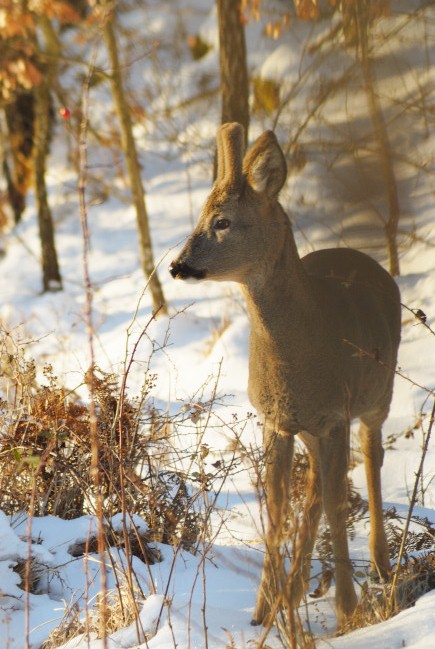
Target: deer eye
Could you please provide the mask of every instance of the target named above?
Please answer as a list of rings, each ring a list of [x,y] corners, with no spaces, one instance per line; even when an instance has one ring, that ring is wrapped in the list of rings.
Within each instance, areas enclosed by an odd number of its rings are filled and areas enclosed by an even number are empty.
[[[214,229],[217,230],[224,230],[230,227],[230,222],[228,219],[224,218],[219,218],[214,224]]]

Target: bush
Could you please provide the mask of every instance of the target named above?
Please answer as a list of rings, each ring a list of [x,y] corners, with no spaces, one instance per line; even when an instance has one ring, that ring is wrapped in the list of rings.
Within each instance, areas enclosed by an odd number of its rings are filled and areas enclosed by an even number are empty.
[[[44,384],[37,383],[34,361],[27,361],[17,348],[8,353],[5,371],[9,381],[9,398],[0,401],[0,419],[3,431],[0,440],[0,507],[8,516],[24,510],[35,516],[54,515],[68,520],[96,511],[97,490],[93,476],[93,452],[91,440],[91,407],[60,385],[49,364],[43,369]],[[104,520],[121,511],[139,515],[148,525],[152,539],[192,548],[198,539],[200,514],[194,509],[194,498],[182,473],[160,468],[170,446],[169,438],[171,422],[154,408],[148,396],[156,378],[152,375],[147,376],[140,396],[131,400],[119,388],[117,376],[96,369],[93,379],[96,425],[98,440],[98,491],[102,496]]]

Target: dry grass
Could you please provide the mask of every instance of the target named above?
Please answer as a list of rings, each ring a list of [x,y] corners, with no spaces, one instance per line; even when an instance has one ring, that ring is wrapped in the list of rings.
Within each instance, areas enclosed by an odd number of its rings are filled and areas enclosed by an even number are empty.
[[[62,620],[58,626],[51,632],[46,641],[42,644],[41,649],[55,649],[71,639],[82,635],[93,638],[102,638],[128,626],[138,620],[140,605],[143,595],[138,592],[132,592],[128,585],[123,583],[116,588],[108,591],[105,596],[105,607],[102,607],[102,596],[88,606],[86,615],[75,605],[67,606]],[[143,641],[144,635],[138,624],[138,637]]]
[[[197,450],[190,456],[192,465],[198,463],[199,471],[188,470],[191,482],[197,480],[195,496],[188,484],[187,475],[177,469],[170,440],[178,423],[155,409],[149,396],[156,377],[147,376],[140,397],[131,400],[120,390],[117,376],[96,371],[94,377],[99,453],[100,484],[103,492],[104,548],[116,548],[149,564],[161,560],[151,542],[156,541],[193,550],[205,539],[214,500],[209,494],[214,480],[217,476],[222,487],[230,469],[217,461],[215,475],[208,474],[203,467],[204,447],[199,433]],[[91,477],[91,452],[89,436],[89,406],[60,385],[50,366],[45,367],[41,384],[36,379],[36,368],[10,334],[3,332],[2,345],[3,400],[0,404],[0,417],[3,433],[0,439],[0,508],[10,515],[23,511],[33,515],[52,514],[68,520],[94,511],[94,483]],[[429,520],[413,517],[413,528],[407,531],[400,574],[393,593],[391,583],[381,584],[371,579],[368,565],[355,572],[361,587],[361,598],[354,616],[345,631],[377,623],[414,604],[417,598],[435,586],[434,530]],[[67,606],[63,619],[44,644],[42,649],[52,649],[81,633],[102,637],[128,625],[136,619],[144,594],[132,588],[133,579],[121,574],[117,587],[88,605],[86,616],[74,605]],[[290,612],[282,601],[281,610],[277,611],[275,626],[284,646],[314,647],[314,639],[304,629],[297,613]],[[305,497],[308,466],[307,454],[297,452],[295,456],[291,486],[293,519],[288,521],[288,531],[294,537]],[[319,594],[324,595],[331,581],[333,558],[328,526],[322,525],[314,553],[322,565]],[[384,512],[392,562],[396,560],[402,544],[404,522],[394,509]],[[348,534],[352,537],[358,524],[367,517],[367,504],[349,482]],[[139,515],[148,525],[150,531],[145,534],[132,527],[127,534],[111,529],[110,518],[120,511]],[[29,558],[30,564],[22,562],[16,567],[26,591],[35,592],[44,567]],[[213,404],[213,397],[209,403],[196,403],[191,413],[185,414],[204,434]],[[74,558],[101,550],[99,539],[93,536],[84,543],[67,549]],[[260,455],[253,458],[252,470],[257,474],[260,490],[262,459]],[[234,457],[244,454],[234,430]],[[288,632],[292,620],[293,636]],[[204,508],[200,510],[201,492]]]
[[[15,342],[11,334],[3,330],[0,340],[2,371],[0,414],[0,509],[10,516],[23,512],[30,517],[52,515],[71,520],[86,514],[97,514],[96,501],[101,498],[102,524],[94,535],[67,548],[71,557],[80,558],[96,553],[110,562],[118,586],[110,591],[103,582],[98,601],[87,603],[85,612],[74,602],[67,606],[61,622],[43,645],[43,649],[51,649],[83,633],[103,637],[137,620],[140,605],[146,594],[141,592],[132,568],[133,555],[148,565],[161,560],[159,551],[152,545],[153,540],[173,545],[176,557],[180,548],[195,551],[199,543],[205,544],[209,528],[208,522],[214,501],[208,493],[216,476],[222,485],[228,468],[218,463],[215,473],[205,472],[203,464],[203,447],[200,443],[179,456],[171,443],[175,421],[156,410],[150,397],[155,377],[146,375],[141,395],[131,400],[117,377],[95,369],[93,377],[85,376],[84,382],[92,381],[98,441],[98,495],[93,477],[93,450],[89,433],[92,413],[89,405],[62,386],[48,364],[44,369],[42,379],[38,382],[35,362],[27,359],[23,345]],[[33,558],[29,540],[29,558],[16,565],[24,593],[44,592],[44,580],[48,567],[39,565]],[[197,428],[202,430],[201,418],[208,420],[213,401],[198,407]],[[125,529],[113,529],[110,519],[119,512],[125,512]],[[124,568],[116,565],[108,548],[116,548],[126,559]],[[135,528],[133,515],[138,515],[147,525],[147,532]],[[189,487],[188,478],[181,468],[184,462],[193,485]],[[200,470],[195,474],[193,467],[197,464]],[[153,593],[151,574],[149,587]]]

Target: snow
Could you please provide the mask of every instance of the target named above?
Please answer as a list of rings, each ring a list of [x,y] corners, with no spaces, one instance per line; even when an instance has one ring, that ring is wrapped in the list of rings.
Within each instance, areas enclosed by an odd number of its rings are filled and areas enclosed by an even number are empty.
[[[428,649],[433,646],[434,636],[434,625],[433,614],[435,602],[435,592],[433,591],[419,598],[414,608],[403,611],[392,620],[352,633],[351,637],[335,639],[333,643],[319,643],[319,647],[332,646],[336,649],[341,649],[351,646],[355,649],[398,649],[402,647],[409,649]]]
[[[210,186],[209,173],[219,109],[216,95],[167,125],[159,122],[136,130],[143,147],[143,173],[158,270],[170,308],[170,316],[151,319],[151,299],[140,268],[134,212],[118,178],[106,180],[120,191],[89,204],[90,248],[96,363],[105,370],[121,373],[144,327],[146,332],[137,349],[128,382],[129,394],[139,392],[148,363],[158,377],[152,396],[157,407],[185,417],[182,437],[177,442],[184,451],[198,448],[198,433],[210,452],[204,460],[205,471],[213,472],[213,462],[233,460],[232,444],[238,435],[246,450],[255,455],[261,445],[261,434],[246,393],[249,324],[242,299],[235,285],[173,282],[166,268],[191,231]],[[262,517],[254,484],[255,476],[247,454],[225,481],[215,480],[216,497],[210,519],[213,543],[194,554],[155,543],[163,559],[148,568],[135,556],[134,571],[146,596],[140,604],[140,620],[110,634],[107,645],[111,649],[142,649],[251,647],[260,639],[263,630],[250,625],[262,563]],[[64,285],[64,291],[40,295],[39,246],[34,202],[30,200],[22,222],[5,236],[0,264],[2,279],[1,328],[12,333],[36,360],[39,380],[44,363],[49,361],[65,385],[87,399],[82,377],[90,363],[84,312],[85,302],[81,263],[82,247],[75,178],[66,161],[62,132],[58,131],[59,148],[53,144],[48,180],[56,224],[56,239]],[[24,649],[27,615],[31,649],[37,649],[68,612],[78,609],[82,620],[101,589],[101,570],[99,554],[73,556],[72,548],[96,533],[96,519],[89,515],[70,521],[48,516],[30,520],[24,515],[9,518],[0,510],[0,649]],[[322,153],[313,141],[306,144],[307,164],[301,172],[292,171],[281,201],[293,220],[300,253],[324,246],[357,245],[361,232],[373,231],[374,246],[367,251],[385,264],[382,227],[377,216],[376,189],[362,176],[353,177],[357,194],[343,190],[343,181],[355,173],[346,160],[335,176],[327,173],[330,152]],[[435,338],[404,308],[399,368],[390,415],[384,427],[384,438],[396,434],[399,438],[386,450],[383,472],[384,508],[394,507],[405,517],[421,454],[422,430],[418,428],[409,439],[399,433],[413,427],[423,410],[423,431],[427,431],[431,400],[427,391],[435,388]],[[405,306],[424,310],[433,329],[435,321],[435,231],[433,223],[433,153],[435,141],[432,124],[416,120],[410,131],[393,114],[393,139],[416,163],[414,168],[407,160],[402,176],[403,228],[418,232],[415,241],[401,235],[399,284]],[[155,93],[146,109],[151,113],[179,103],[195,91],[201,74],[218,83],[216,15],[203,2],[184,0],[172,14],[172,2],[149,2],[146,7],[149,33],[165,45],[160,81],[163,94]],[[307,39],[321,39],[326,27],[293,23],[283,42],[264,41],[259,24],[247,26],[250,69],[278,81],[287,75],[299,88],[286,119],[277,126],[278,137],[288,143],[289,132],[297,129],[312,96],[308,82],[340,74],[350,63],[351,55],[328,56],[320,68],[318,57],[307,53]],[[334,587],[320,601],[308,598],[307,609],[318,645],[344,649],[430,649],[435,643],[435,590],[422,596],[413,607],[380,624],[335,638]],[[387,66],[382,90],[387,109],[434,80],[433,65],[422,66],[424,57],[432,61],[435,49],[425,31],[426,52],[420,54],[413,45],[419,27],[411,26],[385,45],[385,55],[401,63],[393,70]],[[338,94],[309,133],[314,137],[322,128],[330,135],[350,116],[364,129],[361,93],[350,91],[345,100]],[[184,51],[177,61],[178,74],[171,74],[169,48],[181,20],[187,20],[186,33],[200,33],[213,47],[204,59],[194,64]],[[435,449],[433,440],[423,469],[424,497],[414,512],[435,522]],[[41,573],[37,592],[25,595],[16,566],[31,556]],[[155,83],[153,62],[147,59],[132,71],[130,81],[139,97],[143,85]],[[111,549],[107,568],[108,590],[113,589],[126,564],[123,550]],[[368,560],[366,524],[360,524],[350,545],[354,561]],[[91,96],[91,120],[102,124],[109,108],[99,88]],[[104,643],[93,634],[69,640],[62,649],[99,649]],[[215,390],[217,397],[208,427],[192,415],[198,404],[206,404]],[[363,466],[357,462],[351,478],[363,497],[367,497]],[[261,115],[252,124],[253,135],[272,125]],[[397,18],[381,22],[378,36],[397,27]],[[283,646],[274,629],[266,641],[271,648]],[[167,143],[163,134],[173,128],[178,138]],[[93,144],[89,151],[94,165],[100,155]],[[131,27],[138,23],[133,12],[124,23]],[[119,513],[111,524],[123,527]],[[145,523],[135,516],[135,527],[144,528]]]

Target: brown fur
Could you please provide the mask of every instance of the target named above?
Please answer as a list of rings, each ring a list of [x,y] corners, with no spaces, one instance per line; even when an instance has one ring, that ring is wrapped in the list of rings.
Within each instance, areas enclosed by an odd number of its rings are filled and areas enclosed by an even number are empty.
[[[265,495],[268,524],[264,565],[254,616],[256,623],[269,623],[280,594],[294,607],[298,604],[309,579],[310,561],[323,504],[330,526],[335,562],[336,600],[339,625],[353,613],[356,603],[346,532],[347,501],[346,484],[349,450],[349,427],[352,419],[359,417],[361,446],[364,455],[368,487],[371,524],[370,547],[372,568],[385,578],[390,570],[387,543],[383,523],[380,474],[382,459],[381,427],[389,412],[400,331],[400,296],[395,282],[373,259],[357,251],[348,249],[321,250],[299,258],[289,221],[277,199],[287,174],[285,159],[274,134],[266,131],[242,159],[243,132],[239,124],[225,124],[218,132],[218,178],[202,211],[197,227],[171,268],[173,277],[237,281],[245,295],[251,323],[248,393],[251,401],[264,421],[264,444],[266,464]],[[300,434],[310,454],[310,478],[300,537],[288,583],[283,583],[282,559],[279,548],[287,515],[289,482],[295,434]]]

